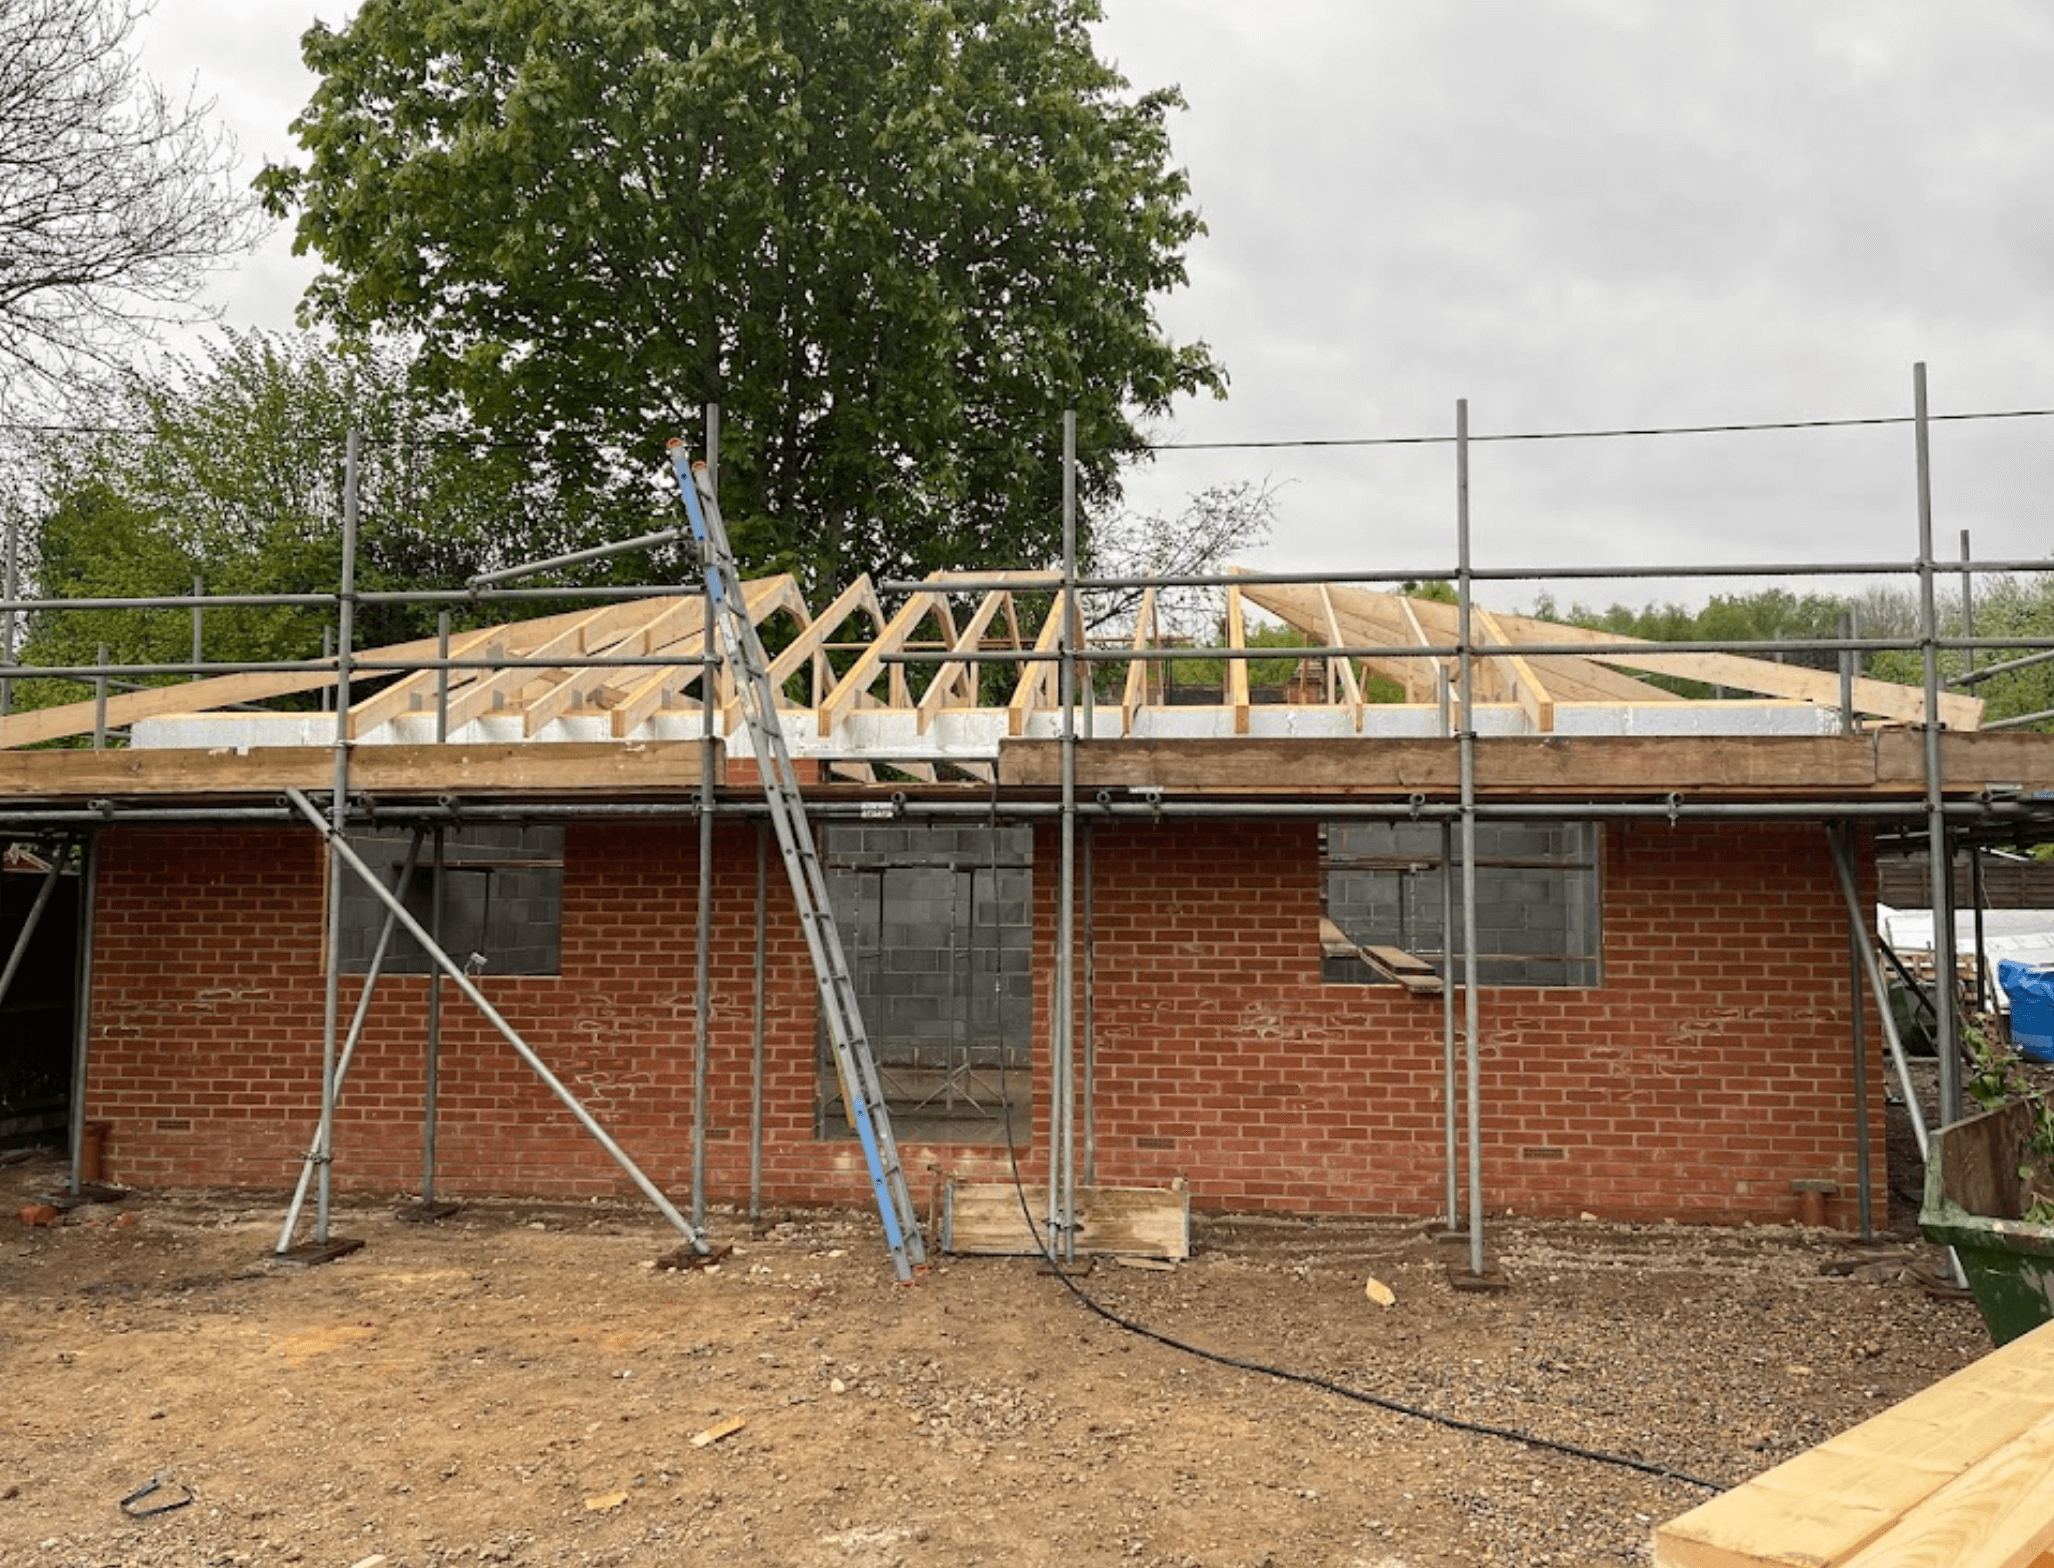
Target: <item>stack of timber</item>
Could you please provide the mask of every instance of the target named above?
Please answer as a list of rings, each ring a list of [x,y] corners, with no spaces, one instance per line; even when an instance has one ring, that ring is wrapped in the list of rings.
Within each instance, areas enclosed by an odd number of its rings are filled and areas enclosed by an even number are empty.
[[[1860,1425],[1658,1528],[1653,1545],[1657,1568],[2001,1568],[2054,1568],[2054,1323],[1990,1353],[1981,1360]]]

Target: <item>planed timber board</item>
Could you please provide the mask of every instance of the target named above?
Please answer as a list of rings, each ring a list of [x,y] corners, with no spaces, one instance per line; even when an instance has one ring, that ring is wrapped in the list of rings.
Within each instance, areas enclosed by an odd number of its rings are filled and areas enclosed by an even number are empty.
[[[348,787],[372,793],[665,793],[698,787],[703,742],[665,742],[355,746],[350,751]],[[334,785],[335,752],[329,747],[255,747],[247,751],[166,749],[0,751],[0,796],[65,797],[274,794],[284,789],[327,790]]]
[[[1773,736],[1673,737],[1582,736],[1486,737],[1475,743],[1477,784],[1485,792],[1573,791],[1617,798],[1667,790],[1701,794],[1916,795],[1925,783],[1922,740],[1914,734],[1893,732],[1855,737]],[[1459,789],[1459,751],[1446,740],[1234,738],[1230,739],[1106,739],[1076,743],[1077,784],[1089,788],[1156,788],[1292,795],[1453,791]],[[2054,735],[1963,732],[1945,736],[1941,756],[1949,790],[1990,790],[2044,800],[2054,793]],[[1000,782],[1011,787],[1055,787],[1061,783],[1061,742],[1013,738],[1000,743]]]
[[[1100,1186],[1078,1188],[1078,1252],[1088,1255],[1146,1257],[1179,1262],[1189,1257],[1189,1194],[1183,1190]],[[1021,1190],[1009,1183],[972,1183],[951,1181],[948,1187],[942,1249],[957,1254],[1032,1256],[1044,1254],[1035,1229],[1045,1227],[1049,1201],[1047,1187],[1024,1187],[1026,1202],[1035,1219],[1031,1229],[1021,1211]]]
[[[1861,1424],[1658,1527],[1654,1540],[1655,1568],[1879,1568],[1885,1564],[1955,1568],[2042,1568],[2042,1555],[2054,1538],[2054,1323],[2038,1328]]]

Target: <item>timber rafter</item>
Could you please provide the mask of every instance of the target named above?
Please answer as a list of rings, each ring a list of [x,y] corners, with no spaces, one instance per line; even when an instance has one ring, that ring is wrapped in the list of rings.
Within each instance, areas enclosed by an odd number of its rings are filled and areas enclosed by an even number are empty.
[[[770,674],[795,748],[840,777],[1006,778],[1001,742],[1049,740],[1060,731],[1059,647],[1083,617],[1051,572],[937,573],[892,607],[861,577],[815,614],[789,575],[746,583],[746,609],[771,650]],[[1460,625],[1455,606],[1341,583],[1278,584],[1249,581],[1226,589],[1216,695],[1204,702],[1202,683],[1166,677],[1165,651],[1192,652],[1159,625],[1160,594],[1146,588],[1131,622],[1099,643],[1114,660],[1089,733],[1142,754],[1159,741],[1218,749],[1220,784],[1248,770],[1224,760],[1239,745],[1252,763],[1266,740],[1433,745],[1460,695],[1453,656]],[[347,735],[358,748],[433,743],[440,712],[449,744],[656,742],[693,738],[710,707],[719,738],[747,744],[730,680],[710,684],[698,662],[706,647],[703,598],[690,595],[640,599],[455,633],[446,650],[458,668],[438,671],[435,639],[361,651]],[[1747,738],[1829,738],[1837,728],[1842,682],[1832,673],[1729,653],[1692,653],[1479,607],[1472,611],[1471,679],[1485,737],[1673,736],[1696,747]],[[0,718],[0,750],[146,724],[139,750],[318,744],[325,721],[304,706],[335,678],[332,659],[285,671],[231,674],[128,693]],[[1853,710],[1883,727],[1923,722],[1923,694],[1885,681],[1852,681]],[[1755,696],[1747,702],[1693,703],[1643,677],[1680,676]],[[1299,674],[1281,694],[1255,685],[1250,657],[1299,658]],[[1260,616],[1283,623],[1304,647],[1355,650],[1331,657],[1266,646]],[[1950,731],[1977,729],[1983,704],[1951,693],[1940,701]],[[295,696],[303,706],[290,733],[282,716],[224,711]],[[1373,676],[1397,684],[1403,702],[1372,701]],[[1608,645],[1608,653],[1530,651]]]

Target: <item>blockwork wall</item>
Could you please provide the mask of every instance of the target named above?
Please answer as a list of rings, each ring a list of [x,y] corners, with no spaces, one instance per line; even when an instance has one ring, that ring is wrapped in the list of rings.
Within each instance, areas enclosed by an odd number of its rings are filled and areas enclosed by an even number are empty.
[[[1488,989],[1483,997],[1484,1188],[1493,1209],[1693,1220],[1789,1219],[1794,1179],[1837,1181],[1836,1219],[1851,1218],[1855,1177],[1846,932],[1820,828],[1613,825],[1603,834],[1603,989]],[[1117,1184],[1187,1179],[1200,1206],[1430,1214],[1443,1184],[1441,1004],[1390,989],[1322,983],[1317,824],[1168,822],[1096,830],[1093,902],[1097,1181]],[[110,1122],[110,1174],[136,1182],[284,1187],[294,1175],[319,1103],[324,856],[312,832],[119,829],[104,835],[88,1114]],[[561,974],[482,977],[494,1002],[666,1190],[683,1192],[690,1162],[696,828],[573,824],[565,831]],[[445,988],[441,1188],[574,1196],[627,1191],[623,1177],[467,1003]],[[867,1201],[859,1149],[819,1134],[814,988],[775,853],[771,854],[766,978],[764,1191],[768,1202]],[[734,1201],[747,1189],[757,830],[724,824],[716,836],[708,1147],[711,1197]],[[399,1192],[418,1185],[427,979],[405,975],[383,980],[337,1126],[336,1175],[342,1187]],[[1043,1167],[1055,837],[1044,829],[1035,840],[1035,1118],[1021,1166],[1031,1181]],[[916,1197],[943,1174],[1004,1179],[1003,1147],[906,1144]],[[1880,1135],[1872,1144],[1878,1204],[1885,1182]],[[1872,1112],[1880,1119],[1881,1081],[1871,1062]],[[343,982],[345,1018],[362,981]]]

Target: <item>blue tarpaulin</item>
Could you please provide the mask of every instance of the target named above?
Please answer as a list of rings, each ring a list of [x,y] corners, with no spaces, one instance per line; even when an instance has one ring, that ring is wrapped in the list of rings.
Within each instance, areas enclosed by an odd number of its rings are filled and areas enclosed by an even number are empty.
[[[2043,1062],[2054,1062],[2054,967],[2031,965],[2008,959],[1999,959],[1998,980],[2011,1003],[2011,1033],[2013,1044],[2024,1055]]]

